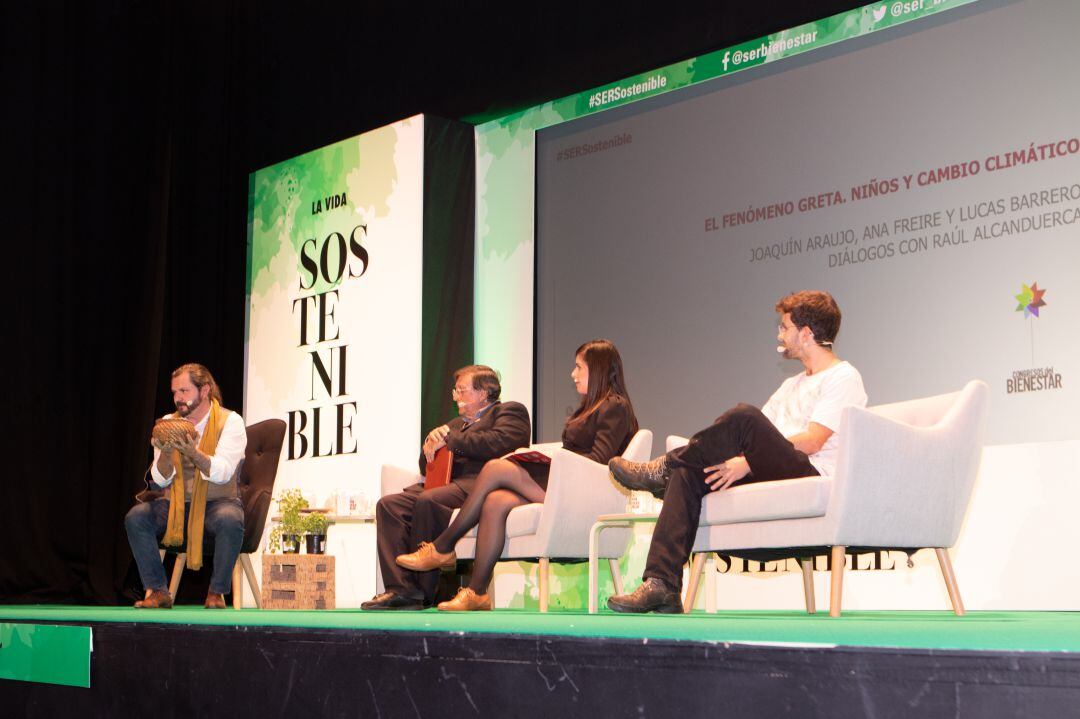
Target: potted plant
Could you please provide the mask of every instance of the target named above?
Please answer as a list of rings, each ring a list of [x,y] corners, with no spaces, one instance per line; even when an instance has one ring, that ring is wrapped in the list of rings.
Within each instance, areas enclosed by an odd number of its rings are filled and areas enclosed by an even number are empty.
[[[300,535],[304,533],[304,518],[300,511],[309,507],[307,500],[303,498],[299,489],[291,489],[284,492],[277,500],[280,512],[280,519],[271,531],[269,539],[269,548],[272,553],[300,553]]]
[[[327,517],[322,512],[312,512],[303,517],[303,528],[305,532],[306,550],[308,554],[325,554],[328,521]]]

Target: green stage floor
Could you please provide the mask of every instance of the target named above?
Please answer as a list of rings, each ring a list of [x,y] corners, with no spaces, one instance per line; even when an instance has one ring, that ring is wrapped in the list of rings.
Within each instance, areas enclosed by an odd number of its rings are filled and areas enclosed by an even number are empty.
[[[0,606],[0,622],[69,623],[126,622],[166,623],[231,627],[254,626],[383,631],[522,634],[654,640],[682,640],[707,642],[821,646],[888,647],[1001,651],[1080,652],[1080,612],[1016,612],[976,611],[959,618],[945,611],[848,612],[836,620],[824,614],[811,615],[792,611],[728,611],[710,615],[698,611],[688,615],[618,615],[608,612],[595,615],[563,611],[545,614],[519,610],[451,614],[430,610],[419,612],[364,612],[357,610],[295,611],[250,609],[215,611],[187,605],[167,610],[138,610],[128,607],[77,607],[58,605]]]

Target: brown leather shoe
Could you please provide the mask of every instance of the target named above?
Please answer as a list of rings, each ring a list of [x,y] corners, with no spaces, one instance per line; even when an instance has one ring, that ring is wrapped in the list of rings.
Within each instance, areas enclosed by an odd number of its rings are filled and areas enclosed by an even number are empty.
[[[652,611],[669,614],[679,614],[683,613],[682,601],[679,592],[658,578],[652,577],[643,580],[642,584],[630,594],[614,595],[609,598],[607,604],[608,608],[621,613],[646,613]]]
[[[222,594],[212,592],[208,592],[204,606],[206,609],[225,609],[226,605]]]
[[[464,587],[459,590],[457,594],[453,599],[439,603],[436,607],[442,611],[490,611],[492,608],[492,602],[489,594],[478,594],[469,587]]]
[[[166,591],[154,589],[145,598],[134,603],[134,608],[157,608],[168,609],[173,607],[173,600],[170,594]]]
[[[440,553],[432,542],[422,542],[416,552],[397,556],[395,561],[399,565],[414,571],[429,571],[435,569],[453,569],[456,565],[456,552],[452,551],[446,554]]]

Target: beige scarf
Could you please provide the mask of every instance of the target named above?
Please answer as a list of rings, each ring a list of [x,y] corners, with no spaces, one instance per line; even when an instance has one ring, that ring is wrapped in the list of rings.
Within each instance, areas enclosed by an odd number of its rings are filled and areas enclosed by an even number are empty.
[[[196,466],[187,529],[187,565],[194,570],[201,569],[202,563],[203,535],[207,482],[203,481],[201,473]],[[173,461],[176,474],[170,488],[169,498],[170,504],[167,528],[163,540],[164,545],[170,547],[182,546],[184,538],[185,479],[184,481],[182,457],[178,450],[173,450]],[[222,408],[216,399],[212,399],[208,419],[198,447],[201,452],[209,456],[213,456],[222,430],[229,411]]]

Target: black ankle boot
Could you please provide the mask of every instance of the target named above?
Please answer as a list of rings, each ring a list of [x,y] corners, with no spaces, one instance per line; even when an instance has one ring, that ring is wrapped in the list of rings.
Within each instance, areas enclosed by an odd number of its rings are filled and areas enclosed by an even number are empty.
[[[612,477],[625,488],[632,490],[643,490],[651,493],[655,496],[662,499],[670,477],[670,471],[666,454],[647,462],[632,462],[619,457],[611,459],[608,464]]]
[[[651,577],[644,580],[632,594],[616,595],[610,597],[607,603],[608,608],[620,613],[643,613],[654,611],[661,613],[684,613],[679,592],[667,585],[662,579]]]

